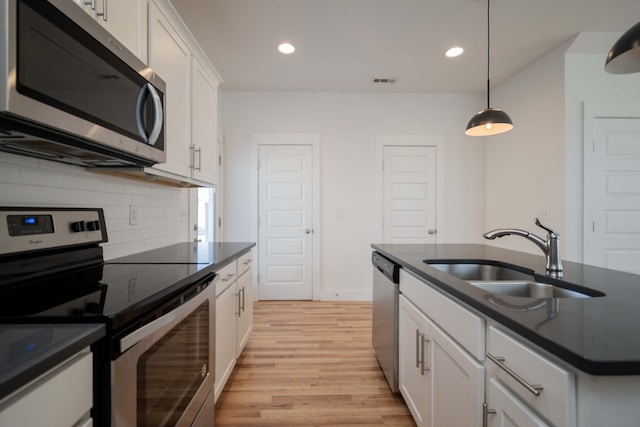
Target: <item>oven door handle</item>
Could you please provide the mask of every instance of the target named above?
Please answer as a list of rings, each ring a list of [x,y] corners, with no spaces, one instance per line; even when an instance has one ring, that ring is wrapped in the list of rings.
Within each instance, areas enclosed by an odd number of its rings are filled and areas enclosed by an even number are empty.
[[[211,298],[212,286],[208,286],[194,297],[161,317],[135,331],[119,340],[119,344],[120,352],[123,353],[141,341],[150,336],[173,324],[177,324],[190,314],[194,310],[207,300]],[[213,275],[203,280],[210,283],[218,276]]]

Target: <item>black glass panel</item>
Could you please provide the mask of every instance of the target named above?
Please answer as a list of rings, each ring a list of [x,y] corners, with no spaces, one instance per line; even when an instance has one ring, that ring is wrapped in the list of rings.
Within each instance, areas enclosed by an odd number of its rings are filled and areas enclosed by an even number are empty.
[[[209,303],[205,302],[139,358],[137,369],[137,427],[155,427],[174,426],[198,390],[208,372],[209,348]]]

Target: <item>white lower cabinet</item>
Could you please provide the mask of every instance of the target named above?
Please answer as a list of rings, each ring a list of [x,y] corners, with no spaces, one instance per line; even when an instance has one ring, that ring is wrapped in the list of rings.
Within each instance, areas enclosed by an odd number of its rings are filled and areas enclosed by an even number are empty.
[[[235,315],[237,307],[237,302],[235,280],[222,290],[216,297],[216,333],[215,338],[216,342],[215,353],[215,383],[214,387],[215,391],[214,400],[218,398],[235,365],[236,359],[236,338]],[[224,283],[221,278],[217,285],[217,290]],[[235,267],[235,260],[232,265]]]
[[[400,390],[418,426],[480,426],[482,421],[482,404],[484,400],[484,366],[469,354],[404,296],[401,294],[399,310],[399,357],[400,361],[399,374]]]
[[[576,369],[494,320],[482,315],[464,303],[450,296],[425,280],[400,269],[399,335],[399,376],[400,390],[418,426],[439,427],[463,426],[516,427],[601,427],[605,426],[626,427],[640,427],[640,375],[591,375]]]
[[[252,272],[251,265],[253,252],[249,252],[227,265],[217,272],[220,278],[216,286],[216,335],[214,400],[217,401],[249,338],[253,328],[253,311]]]
[[[505,389],[509,390],[512,402],[517,403],[516,407],[528,409],[531,414],[536,414],[541,419],[547,420],[549,424],[559,427],[576,427],[576,387],[575,374],[550,360],[527,345],[494,326],[489,326],[487,336],[487,373],[488,389],[494,388],[498,385]],[[503,418],[498,411],[496,414],[489,414],[490,426],[517,425],[522,424],[501,424],[499,420]],[[494,396],[490,392],[487,401],[488,409],[492,410],[504,400],[494,401]],[[530,416],[530,423],[521,425],[547,425]],[[498,418],[498,422],[494,423],[492,418]]]
[[[252,281],[252,270],[249,269],[239,275],[236,286],[238,302],[237,317],[236,353],[238,357],[242,352],[249,338],[253,328],[253,304]]]
[[[428,326],[426,317],[401,295],[399,302],[399,389],[415,421],[418,426],[431,426],[429,396],[431,389],[428,375],[422,362],[424,355],[424,339]]]
[[[63,427],[92,426],[93,422],[90,412],[93,405],[93,356],[87,348],[7,397],[0,402],[0,426],[34,426]]]

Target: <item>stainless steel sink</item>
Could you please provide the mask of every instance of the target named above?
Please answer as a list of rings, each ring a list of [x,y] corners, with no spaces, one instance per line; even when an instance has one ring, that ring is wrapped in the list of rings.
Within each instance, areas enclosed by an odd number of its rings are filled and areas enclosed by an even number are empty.
[[[555,279],[551,279],[544,276],[534,275],[533,270],[497,261],[451,260],[424,260],[423,262],[436,269],[465,281],[473,286],[498,295],[517,297],[542,299],[549,298],[587,298],[605,296],[603,293],[570,283]]]
[[[589,298],[592,296],[550,284],[522,280],[524,281],[469,281],[467,282],[476,287],[492,293],[507,296],[530,298]]]
[[[426,259],[425,263],[434,268],[451,275],[467,281],[485,281],[508,280],[527,280],[534,281],[533,271],[527,272],[523,269],[522,271],[511,268],[504,264],[503,265],[484,263],[446,263],[430,262]]]

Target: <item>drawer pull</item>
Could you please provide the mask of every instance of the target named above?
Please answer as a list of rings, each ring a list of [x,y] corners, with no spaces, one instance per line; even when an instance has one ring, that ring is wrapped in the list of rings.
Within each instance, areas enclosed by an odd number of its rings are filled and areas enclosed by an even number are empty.
[[[503,357],[496,357],[487,352],[486,356],[499,367],[524,387],[530,392],[536,396],[540,396],[541,393],[544,387],[540,385],[531,385],[525,380],[512,370],[503,363],[506,359]]]
[[[224,278],[219,279],[223,282],[229,281],[234,275],[235,277],[235,274],[233,273],[229,273],[231,274],[227,274]]]

